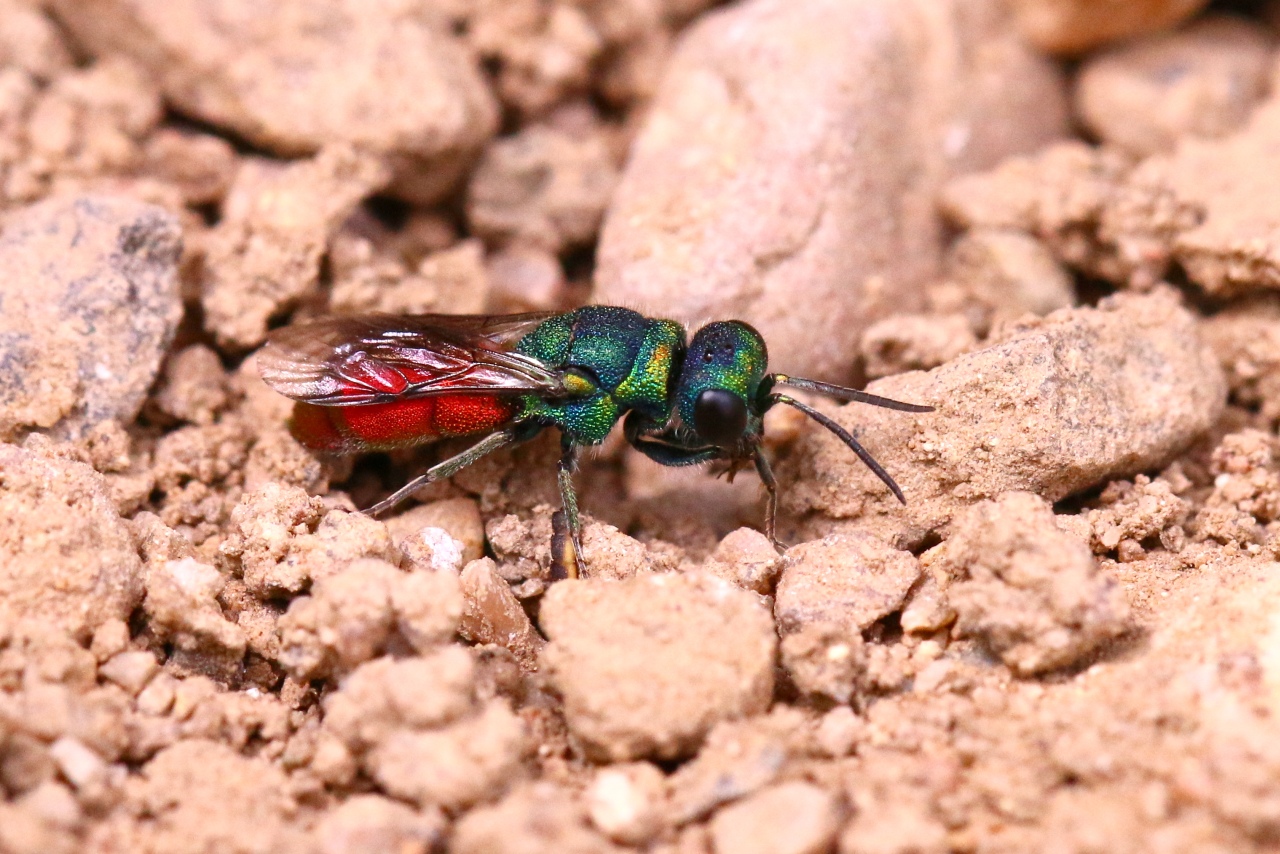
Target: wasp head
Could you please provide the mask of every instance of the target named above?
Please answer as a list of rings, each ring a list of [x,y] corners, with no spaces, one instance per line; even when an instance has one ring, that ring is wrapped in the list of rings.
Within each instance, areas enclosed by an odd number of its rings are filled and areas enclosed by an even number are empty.
[[[767,367],[767,350],[764,340],[753,327],[738,321],[708,323],[695,334],[689,345],[681,366],[676,388],[676,406],[683,424],[694,433],[699,443],[724,449],[731,456],[751,456],[758,445],[762,429],[762,411],[759,405],[760,391]]]

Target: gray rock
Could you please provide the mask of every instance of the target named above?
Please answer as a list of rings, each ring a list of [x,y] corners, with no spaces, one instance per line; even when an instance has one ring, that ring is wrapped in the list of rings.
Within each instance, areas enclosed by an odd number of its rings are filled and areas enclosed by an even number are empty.
[[[157,373],[182,312],[175,269],[183,241],[176,218],[160,208],[126,198],[89,196],[70,199],[53,199],[11,215],[0,241],[0,438],[11,438],[29,429],[53,429],[58,435],[76,439],[98,423],[113,419],[128,423],[135,417]]]

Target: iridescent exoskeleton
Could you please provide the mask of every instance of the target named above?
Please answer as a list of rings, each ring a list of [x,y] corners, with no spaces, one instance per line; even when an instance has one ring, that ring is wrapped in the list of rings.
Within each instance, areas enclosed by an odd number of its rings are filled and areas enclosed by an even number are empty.
[[[496,449],[531,439],[549,426],[560,429],[562,446],[558,477],[566,530],[559,561],[572,576],[579,562],[579,514],[572,479],[581,448],[600,444],[621,419],[627,441],[652,460],[669,467],[722,461],[730,471],[753,464],[767,490],[766,533],[776,546],[777,485],[762,449],[764,413],[779,402],[796,408],[841,438],[904,504],[902,490],[850,433],[826,416],[778,389],[785,385],[906,412],[930,412],[932,407],[899,402],[848,388],[769,372],[766,343],[755,329],[740,321],[712,322],[688,339],[682,325],[618,307],[589,306],[565,313],[500,316],[412,315],[335,316],[277,330],[257,357],[261,374],[269,386],[296,401],[290,430],[307,448],[338,453],[391,450],[464,435],[485,434],[474,446],[439,463],[369,509],[374,515],[390,509],[424,485],[450,476]]]

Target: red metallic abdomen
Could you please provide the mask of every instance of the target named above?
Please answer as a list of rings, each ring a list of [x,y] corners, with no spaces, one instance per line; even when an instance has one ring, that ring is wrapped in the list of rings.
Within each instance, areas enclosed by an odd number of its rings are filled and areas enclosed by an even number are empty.
[[[296,439],[310,449],[340,453],[392,450],[458,436],[492,431],[506,425],[520,412],[522,406],[519,397],[468,393],[430,396],[408,400],[358,406],[319,406],[302,402],[296,402],[289,428]]]

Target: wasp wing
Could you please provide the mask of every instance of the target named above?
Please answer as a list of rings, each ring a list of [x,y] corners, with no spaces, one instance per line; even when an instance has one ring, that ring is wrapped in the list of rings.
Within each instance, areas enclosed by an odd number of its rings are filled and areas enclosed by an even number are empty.
[[[535,313],[503,316],[469,315],[406,315],[372,314],[328,317],[283,328],[272,333],[256,357],[262,379],[276,391],[292,399],[323,406],[355,406],[443,394],[468,393],[534,393],[556,398],[566,394],[562,373],[538,361],[511,351],[517,341],[553,313]]]

